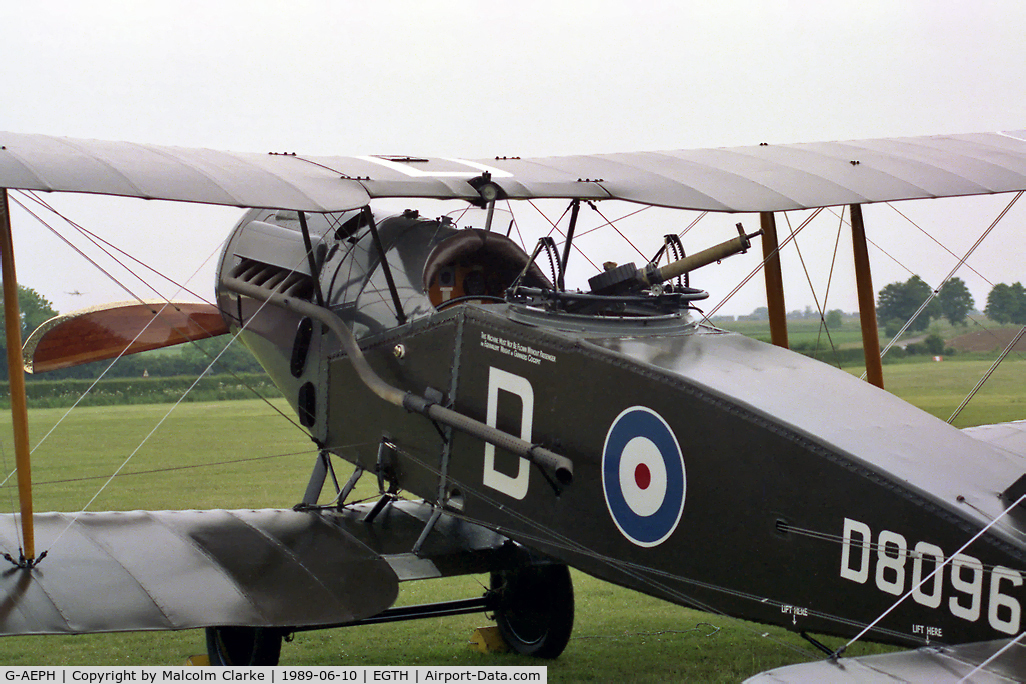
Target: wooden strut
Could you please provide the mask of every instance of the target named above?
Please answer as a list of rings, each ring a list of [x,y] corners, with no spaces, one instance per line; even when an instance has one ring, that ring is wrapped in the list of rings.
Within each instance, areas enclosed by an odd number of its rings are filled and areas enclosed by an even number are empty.
[[[760,212],[760,221],[762,232],[762,242],[764,258],[764,271],[766,286],[767,302],[771,339],[772,344],[785,348],[789,346],[781,268],[779,256],[779,249],[774,214],[770,212]]]
[[[861,205],[855,204],[850,206],[857,294],[858,298],[867,381],[883,390],[884,385],[881,354],[875,304],[875,294],[873,289],[867,243]]]
[[[14,262],[13,244],[7,188],[1,188],[0,193],[0,265],[2,269],[7,355],[11,404],[23,540],[22,561],[31,565],[35,558],[30,456],[24,364],[22,356],[21,323],[18,298],[18,288]]]

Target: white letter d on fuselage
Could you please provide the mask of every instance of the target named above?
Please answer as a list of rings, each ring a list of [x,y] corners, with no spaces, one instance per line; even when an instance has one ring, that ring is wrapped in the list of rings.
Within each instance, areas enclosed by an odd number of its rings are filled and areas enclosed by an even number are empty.
[[[521,439],[530,442],[532,438],[534,399],[532,387],[528,379],[490,366],[489,373],[486,424],[497,428],[498,399],[500,390],[518,396],[521,401],[521,420],[520,435]],[[518,458],[519,463],[516,476],[512,477],[495,470],[495,445],[485,444],[483,484],[520,501],[527,495],[530,471],[528,459]]]

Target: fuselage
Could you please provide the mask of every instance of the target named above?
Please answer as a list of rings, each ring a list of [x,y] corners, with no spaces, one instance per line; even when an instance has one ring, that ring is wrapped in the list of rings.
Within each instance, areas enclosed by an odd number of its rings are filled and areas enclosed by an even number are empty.
[[[594,575],[681,604],[816,632],[854,634],[907,595],[870,633],[877,640],[907,643],[977,641],[1019,634],[1024,591],[1021,568],[1026,567],[1026,520],[1016,508],[963,550],[965,544],[1012,503],[1003,492],[1026,471],[1023,457],[986,444],[845,373],[800,355],[691,321],[686,311],[648,315],[581,315],[500,299],[521,271],[533,287],[552,288],[547,277],[504,237],[466,231],[410,213],[378,221],[378,229],[394,287],[390,285],[363,213],[310,216],[313,260],[309,259],[296,214],[253,210],[243,219],[227,244],[219,272],[315,302],[318,297],[354,331],[373,369],[388,382],[572,459],[575,481],[563,487],[523,459],[380,401],[360,382],[338,342],[319,324],[218,287],[218,305],[325,450],[368,470],[378,470],[398,488]]]

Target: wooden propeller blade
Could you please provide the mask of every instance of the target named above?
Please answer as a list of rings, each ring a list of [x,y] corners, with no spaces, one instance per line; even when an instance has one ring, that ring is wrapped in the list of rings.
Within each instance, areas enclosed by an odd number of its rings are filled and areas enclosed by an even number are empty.
[[[23,353],[26,373],[43,372],[184,343],[229,333],[217,306],[201,303],[121,302],[81,310],[56,317],[41,325],[25,342]]]

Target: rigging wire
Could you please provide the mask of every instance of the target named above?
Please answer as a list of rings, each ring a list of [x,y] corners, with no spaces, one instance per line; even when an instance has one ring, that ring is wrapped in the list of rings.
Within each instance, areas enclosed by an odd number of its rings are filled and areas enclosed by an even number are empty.
[[[660,578],[675,581],[761,603],[783,604],[782,602],[703,582],[602,554],[493,499],[478,488],[445,475],[447,481],[457,485],[464,494],[472,495],[493,508],[506,514],[537,532],[507,529],[492,522],[487,522],[466,514],[450,510],[445,511],[454,517],[487,527],[503,534],[531,541],[540,545],[552,547],[579,554],[599,561],[618,570],[643,585],[657,589],[681,604],[728,618],[734,618],[716,607],[694,598],[656,579]],[[418,466],[439,477],[444,476],[440,470],[397,445],[393,445],[395,449]],[[769,637],[779,645],[792,650],[810,660],[818,655],[813,652],[775,638]],[[838,621],[854,626],[860,625],[843,618],[810,611],[810,615]],[[765,635],[739,620],[737,625],[761,636]]]
[[[647,262],[647,257],[619,228],[604,215],[595,203],[589,202],[589,206],[609,225],[641,256],[641,258]]]
[[[163,312],[169,305],[177,309],[173,300],[183,291],[213,306],[211,302],[168,276],[154,269],[144,262],[95,234],[54,208],[31,191],[20,191],[19,194],[30,198],[41,206],[47,209],[84,235],[100,250],[155,293],[161,294],[140,276],[98,244],[100,242],[179,288],[170,299],[161,295],[165,303],[129,344],[111,363],[62,417],[33,448],[29,454],[34,452],[58,426],[96,386],[100,379],[120,360],[136,341]],[[16,203],[45,227],[121,287],[140,303],[148,305],[146,301],[142,299],[101,266],[64,237],[54,228],[15,198]],[[272,409],[299,429],[303,430],[302,426],[272,403],[231,369],[225,368],[224,370]],[[230,235],[226,237],[184,282],[189,283],[223,247]],[[188,340],[192,345],[208,358],[214,358],[197,340]],[[16,468],[0,483],[1,487],[15,474]],[[334,226],[329,225],[329,230]]]
[[[607,221],[589,229],[577,233],[578,238],[582,237],[606,227],[607,225],[611,225],[616,222],[619,222],[653,208],[649,205],[646,205],[638,209],[630,212],[611,221]],[[697,223],[698,219],[693,223],[680,234],[681,236]]]
[[[521,247],[526,253],[527,249],[526,243],[521,232],[519,225],[516,219],[516,215],[509,199],[505,200],[511,219],[511,228],[515,228],[520,242]],[[507,233],[507,237],[509,237],[509,230]]]
[[[709,212],[707,211],[702,211],[687,227],[678,234],[678,238],[682,238],[704,218]]]
[[[866,241],[911,276],[923,278],[871,239],[867,237]],[[989,328],[976,318],[972,316],[967,316],[967,318],[973,325],[989,335],[996,341],[1001,340],[993,330]],[[840,215],[832,208],[827,209],[836,216],[840,216],[843,224],[850,226],[850,222],[843,219],[843,211]],[[985,282],[990,283],[989,280],[974,270]],[[905,219],[921,230],[921,228],[905,216]],[[953,256],[958,257],[952,251],[944,247]],[[864,373],[861,379],[865,379]],[[935,242],[937,241],[930,236]]]
[[[116,246],[93,233],[80,224],[67,217],[40,198],[33,192],[20,192],[21,195],[28,197],[60,218],[87,237],[94,245],[153,291],[159,295],[158,291],[96,242],[99,241],[179,288],[171,298],[160,296],[166,302],[129,344],[112,362],[57,423],[30,452],[30,455],[45,440],[68,414],[75,409],[80,401],[94,389],[96,384],[118,361],[169,305],[178,309],[173,300],[184,291],[213,306],[211,302],[181,284]],[[42,219],[15,198],[17,204],[54,234],[144,305],[149,304],[133,293],[124,285]],[[247,382],[230,369],[224,368],[227,373],[284,418],[293,423],[298,429],[304,430],[296,421],[272,404]],[[228,238],[226,237],[184,282],[191,282],[213,257],[222,249]],[[196,340],[188,340],[191,344],[207,357],[212,358],[211,354]],[[0,485],[2,487],[17,470],[8,475]],[[329,230],[334,226],[329,225]]]
[[[159,271],[79,224],[63,214],[42,199],[35,193],[31,191],[22,191],[21,194],[26,195],[43,207],[62,219],[90,240],[94,245],[144,284],[150,287],[143,278],[136,274],[127,266],[98,244],[98,242],[115,251],[146,269],[171,284],[197,298],[205,303],[212,304],[207,298],[194,292],[165,274]]]
[[[818,208],[809,216],[786,238],[779,244],[775,250],[768,255],[736,286],[708,313],[703,313],[702,322],[707,322],[711,324],[711,317],[752,279],[757,274],[761,271],[772,258],[779,254],[780,250],[796,237],[824,208]]]
[[[927,231],[920,226],[905,214],[900,211],[891,201],[884,203],[912,225],[919,230],[931,240],[945,251],[951,256],[957,259],[958,255],[956,254]],[[993,288],[994,284],[978,271],[970,265],[966,264],[966,267],[974,273]]]
[[[832,280],[838,257],[840,242],[844,224],[843,216],[844,210],[842,209],[841,218],[839,222],[837,234],[826,286],[824,297],[823,309],[827,310],[828,306],[827,304],[832,284]],[[817,335],[817,342],[816,347],[818,350],[822,332],[825,330],[832,348],[835,346],[829,336],[829,331],[825,319],[822,319],[819,331]]]
[[[92,497],[72,518],[68,525],[60,532],[50,544],[45,553],[49,553],[69,529],[76,523],[78,519],[100,495],[121,472],[177,408],[216,362],[231,346],[231,341],[217,356],[186,390],[157,423]],[[259,315],[266,303],[264,302],[243,326],[243,329]],[[279,288],[284,283],[284,279],[278,285]],[[232,337],[232,342],[238,337]]]
[[[958,407],[954,411],[947,421],[948,424],[952,424],[955,419],[967,405],[975,395],[990,378],[998,366],[1013,349],[1026,332],[1026,326],[1023,326],[1001,353]]]
[[[37,449],[90,392],[94,389],[96,385],[114,366],[125,354],[139,338],[152,324],[168,306],[174,306],[170,300],[165,300],[165,302],[155,314],[137,334],[132,340],[111,362],[97,378],[83,393],[79,398],[46,434],[39,441],[30,451],[30,455]],[[222,242],[194,271],[189,277],[186,282],[191,281],[206,265],[221,248],[224,243]],[[21,204],[15,200],[24,209],[52,232],[70,245],[71,243],[66,240],[52,227]],[[103,272],[117,282],[109,273],[90,260],[95,265]],[[12,472],[0,485],[2,487],[14,473]],[[89,258],[76,248],[74,248],[88,260]],[[147,303],[135,296],[137,300],[145,305]],[[177,291],[173,297],[178,295]],[[195,345],[201,349],[200,345]]]
[[[558,222],[554,223],[540,208],[536,206],[532,200],[527,200],[528,204],[531,206],[550,224],[551,228],[548,234],[550,236],[553,230],[557,231],[564,240],[566,236],[558,227]],[[598,265],[583,252],[575,242],[571,245],[578,253],[596,269],[600,270]],[[560,219],[569,211],[569,206],[564,212]]]
[[[982,234],[935,289],[932,289],[930,294],[920,307],[889,342],[881,352],[882,359],[889,350],[933,300],[938,295],[940,290],[954,275],[1004,217],[1024,193],[1024,191],[1019,191]]]
[[[11,196],[10,200],[35,219],[89,263],[91,264],[127,293],[132,298],[136,300],[140,303],[145,304],[144,300],[121,281],[61,234],[43,219],[15,197]]]
[[[796,251],[810,287],[810,291],[814,299],[819,316],[820,322],[820,332],[825,328],[828,339],[831,349],[834,353],[835,361],[840,369],[840,361],[837,355],[837,349],[833,342],[830,332],[825,323],[825,316],[824,312],[826,301],[826,295],[824,298],[824,305],[821,306],[807,266],[799,247],[797,239],[795,239],[794,243]],[[784,212],[785,219],[788,225],[789,231],[793,231],[791,225],[789,216]],[[836,258],[836,244],[834,257]],[[829,293],[829,281],[827,291]],[[818,350],[818,339],[817,341],[817,352]]]
[[[295,456],[308,455],[313,452],[307,450],[267,455],[203,463],[172,466],[137,471],[121,472],[120,478],[139,475],[147,475],[186,470],[254,462]],[[99,475],[44,481],[37,481],[32,484],[35,487],[106,479],[106,475]],[[354,448],[367,445],[369,443],[353,443],[344,446],[347,448]],[[8,491],[13,491],[13,488],[7,487]]]
[[[885,544],[881,544],[868,539],[863,542],[855,542],[841,535],[788,525],[779,525],[778,530],[784,533],[797,535],[850,547],[861,547],[874,554],[886,553],[893,558],[902,558],[915,560],[938,559],[942,561],[952,559],[955,554],[947,557],[919,552],[912,548],[901,549]],[[998,566],[993,564],[985,564],[981,562],[980,566],[984,572],[993,574]],[[1020,572],[1026,572],[1024,568],[1013,568]]]
[[[1024,631],[989,657],[960,679],[958,680],[957,684],[961,684],[968,681],[976,674],[982,670],[992,662],[1002,655],[1007,650],[1020,642],[1026,634],[1026,631]]]
[[[960,554],[1009,512],[1021,503],[1026,497],[1025,493],[988,523],[953,554],[942,562],[935,564],[935,569],[902,596],[852,639],[834,653],[835,657],[840,655],[849,647],[860,639],[909,597],[923,586],[947,565],[953,562],[954,558]]]
[[[195,387],[199,382],[210,370],[238,337],[234,335],[225,347],[211,361],[205,370],[200,373],[196,379],[153,428],[144,438],[86,504],[72,519],[67,526],[54,539],[45,553],[49,553],[57,543],[78,519],[120,473],[136,454],[142,448]],[[264,301],[239,331],[240,333],[248,327],[250,323],[258,317],[268,303]],[[276,291],[286,283],[284,278],[276,286]],[[304,254],[301,259],[306,259],[308,255]],[[291,270],[295,272],[295,265]]]
[[[149,440],[170,416],[173,411],[178,407],[207,371],[205,370],[172,406],[106,481],[94,495],[72,519],[68,526],[58,534],[50,544],[45,553],[49,553],[64,535],[79,518],[121,472],[138,452]],[[228,347],[220,353],[224,354]]]
[[[663,630],[643,632],[628,632],[626,631],[621,634],[611,635],[588,635],[572,636],[571,639],[576,640],[606,639],[614,641],[618,641],[626,638],[650,636],[660,636],[668,634],[688,634],[696,632],[705,632],[703,636],[708,637],[714,637],[722,628],[707,622],[698,622],[695,627],[682,630],[667,629]],[[712,632],[700,629],[703,626],[711,628]]]

